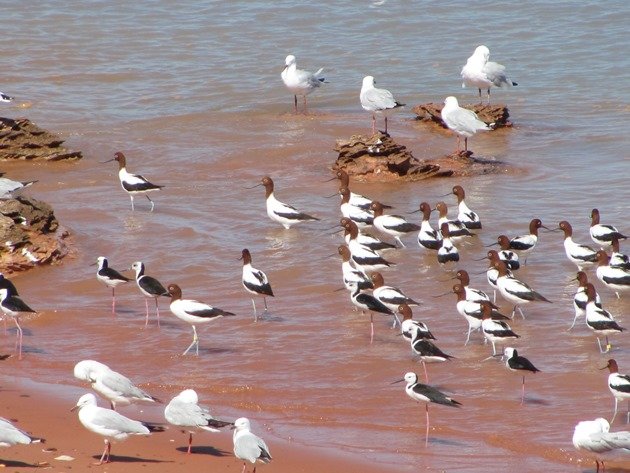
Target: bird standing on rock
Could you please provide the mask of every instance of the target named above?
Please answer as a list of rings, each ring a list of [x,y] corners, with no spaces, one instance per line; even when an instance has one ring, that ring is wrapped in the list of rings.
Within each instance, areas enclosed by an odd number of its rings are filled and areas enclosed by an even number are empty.
[[[372,134],[376,134],[376,114],[383,114],[385,123],[385,134],[388,135],[387,120],[388,122],[387,114],[392,110],[405,106],[405,104],[396,101],[390,91],[385,89],[376,88],[373,75],[364,77],[360,94],[360,101],[363,109],[372,113]]]
[[[448,96],[444,102],[444,106],[441,111],[441,117],[447,127],[457,134],[457,148],[456,153],[460,153],[460,136],[463,136],[465,142],[464,151],[468,152],[467,140],[481,130],[491,130],[493,124],[489,125],[479,119],[473,111],[460,107],[457,100],[454,96]]]

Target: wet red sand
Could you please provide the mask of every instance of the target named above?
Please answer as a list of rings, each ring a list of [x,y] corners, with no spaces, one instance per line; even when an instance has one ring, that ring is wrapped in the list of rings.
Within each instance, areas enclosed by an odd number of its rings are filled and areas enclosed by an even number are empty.
[[[514,345],[543,371],[527,379],[526,405],[520,406],[520,379],[495,360],[483,361],[491,352],[476,333],[464,348],[465,321],[455,312],[455,296],[431,297],[451,290],[453,272],[438,268],[433,255],[419,251],[413,235],[404,239],[408,247],[385,255],[398,265],[384,274],[386,283],[398,286],[423,305],[413,313],[429,325],[441,348],[457,358],[450,363],[428,366],[431,381],[463,404],[461,410],[432,405],[430,445],[424,448],[424,408],[407,398],[402,385],[389,385],[408,371],[423,372],[387,319],[377,316],[375,342],[370,346],[368,318],[353,311],[346,291],[335,292],[341,285],[338,257],[330,257],[341,240],[327,230],[338,222],[338,201],[323,197],[336,191],[336,183],[326,182],[336,155],[332,150],[336,138],[363,131],[364,122],[347,124],[348,117],[325,114],[304,117],[285,114],[278,116],[184,117],[169,125],[173,146],[162,133],[154,133],[158,120],[108,130],[102,137],[89,129],[67,143],[87,156],[81,163],[48,166],[17,163],[4,167],[16,179],[40,179],[30,194],[50,203],[72,235],[73,253],[61,264],[13,277],[25,300],[42,314],[24,322],[26,358],[2,361],[2,416],[17,419],[21,428],[48,438],[56,453],[43,453],[38,445],[3,450],[4,463],[18,467],[48,460],[57,469],[85,470],[102,449],[102,440],[86,432],[69,409],[86,389],[72,378],[72,366],[83,358],[97,359],[120,371],[166,402],[184,388],[192,387],[219,418],[249,417],[270,446],[275,461],[261,471],[289,472],[369,471],[576,471],[583,457],[570,445],[573,428],[577,421],[611,415],[613,400],[606,386],[606,371],[599,371],[611,355],[618,359],[621,370],[630,371],[626,336],[617,337],[612,355],[599,354],[594,338],[581,321],[571,333],[566,331],[572,320],[575,267],[565,259],[560,234],[542,234],[540,244],[518,275],[554,302],[524,307],[528,320],[514,319],[513,328],[523,337]],[[396,206],[396,213],[406,214],[422,201],[455,203],[453,197],[442,198],[457,182],[466,188],[469,205],[481,215],[485,226],[473,243],[461,246],[461,267],[469,271],[475,287],[488,291],[482,257],[498,234],[523,234],[531,217],[540,217],[550,226],[567,217],[573,224],[578,242],[587,242],[588,212],[566,211],[555,179],[537,202],[514,200],[544,176],[542,172],[515,162],[520,174],[405,184],[352,184],[352,189]],[[200,357],[179,356],[191,339],[191,328],[169,314],[166,298],[161,302],[163,327],[158,330],[154,321],[144,330],[144,301],[132,284],[117,289],[118,315],[110,315],[110,292],[95,279],[92,264],[100,254],[108,257],[113,268],[124,269],[137,259],[145,262],[148,274],[183,287],[184,297],[204,300],[239,315],[200,328]],[[201,453],[185,456],[186,436],[173,430],[113,446],[115,462],[102,471],[177,471],[182,468],[240,471],[241,465],[231,455],[231,434],[197,435]],[[254,266],[267,272],[277,297],[269,300],[270,317],[254,325],[249,297],[240,285],[240,251],[247,246],[252,253]],[[130,172],[139,172],[166,188],[154,196],[156,211],[149,214],[146,199],[137,197],[136,213],[131,213],[128,198],[119,187],[114,164],[99,164],[119,149],[127,154]],[[276,180],[277,197],[323,219],[286,231],[265,216],[262,188],[247,190],[267,174]],[[454,146],[454,136],[428,134],[411,121],[392,120],[391,129],[412,151],[436,156]],[[515,129],[475,138],[471,144],[478,155],[509,157],[509,139]],[[628,296],[619,300],[597,282],[606,306],[622,324],[630,308]],[[137,419],[160,420],[162,406],[126,407],[122,412]],[[67,465],[50,459],[60,453],[77,458]],[[213,127],[212,143],[196,132],[206,126]],[[3,353],[13,350],[13,329],[3,343]],[[619,213],[607,212],[606,221],[622,223]],[[175,152],[188,146],[198,146],[199,154]],[[621,415],[612,428],[625,429]],[[499,298],[503,313],[511,308]]]

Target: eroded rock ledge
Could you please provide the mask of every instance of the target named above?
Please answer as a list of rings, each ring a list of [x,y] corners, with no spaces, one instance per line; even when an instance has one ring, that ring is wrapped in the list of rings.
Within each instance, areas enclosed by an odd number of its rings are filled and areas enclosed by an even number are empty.
[[[18,197],[14,199],[0,200],[0,271],[6,273],[16,272],[32,268],[38,265],[55,263],[68,253],[64,239],[68,236],[68,232],[60,226],[51,207],[47,204],[34,198]]]
[[[338,140],[334,149],[340,154],[333,166],[333,170],[342,169],[359,181],[377,181],[381,182],[404,181],[416,181],[429,178],[444,177],[457,177],[505,172],[508,168],[506,164],[500,161],[475,157],[471,151],[450,154],[433,159],[419,160],[404,146],[396,143],[389,135],[380,132],[368,138],[362,135],[353,135],[348,141]]]
[[[474,105],[464,105],[463,107],[475,112],[479,118],[487,124],[494,123],[493,129],[505,127],[512,127],[512,123],[509,120],[509,112],[507,107],[503,104],[476,104]],[[415,106],[412,110],[417,116],[417,120],[435,123],[444,128],[448,128],[441,118],[441,111],[443,107],[443,103],[429,103]]]
[[[0,160],[37,160],[52,161],[81,159],[83,154],[79,151],[72,151],[63,147],[64,140],[58,136],[40,128],[26,118],[14,119],[0,117]]]

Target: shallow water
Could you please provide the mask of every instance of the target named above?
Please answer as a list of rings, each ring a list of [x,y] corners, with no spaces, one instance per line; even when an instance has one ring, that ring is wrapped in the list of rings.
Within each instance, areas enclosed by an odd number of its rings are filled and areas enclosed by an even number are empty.
[[[423,371],[385,318],[376,318],[376,338],[370,346],[368,318],[353,311],[346,292],[335,292],[341,285],[338,258],[328,258],[342,239],[326,230],[338,221],[337,200],[324,198],[336,190],[329,179],[335,140],[370,131],[370,118],[357,103],[362,76],[369,74],[410,106],[390,119],[390,133],[421,159],[452,151],[455,137],[413,121],[411,106],[455,95],[463,102],[476,100],[476,91],[460,88],[459,71],[478,43],[489,46],[492,59],[504,64],[519,87],[493,92],[493,101],[508,103],[515,128],[473,137],[470,143],[476,154],[507,161],[515,172],[457,180],[439,180],[407,184],[352,184],[352,189],[396,206],[397,214],[414,210],[423,199],[434,204],[458,182],[466,189],[469,205],[481,215],[485,226],[474,243],[462,246],[461,268],[469,270],[475,287],[488,290],[480,258],[498,234],[521,235],[535,216],[551,227],[564,218],[573,224],[576,240],[587,244],[590,209],[599,207],[604,222],[613,223],[628,233],[628,99],[630,91],[627,25],[630,7],[622,3],[547,3],[441,2],[437,5],[356,2],[352,5],[282,2],[196,2],[188,6],[157,0],[148,4],[109,1],[21,4],[3,12],[5,40],[0,89],[32,107],[3,106],[3,116],[24,116],[67,137],[67,145],[85,153],[83,162],[54,164],[6,163],[2,169],[15,179],[40,179],[29,194],[54,206],[59,221],[71,232],[72,255],[61,264],[14,277],[25,300],[43,314],[25,323],[27,357],[4,362],[5,373],[53,383],[72,384],[71,367],[84,357],[101,360],[165,398],[191,386],[224,416],[246,416],[268,424],[275,436],[348,452],[382,465],[383,471],[566,471],[574,454],[570,436],[577,421],[611,414],[613,402],[602,370],[608,356],[599,354],[593,335],[581,323],[570,333],[575,267],[565,259],[560,234],[542,233],[540,244],[518,276],[554,302],[526,307],[527,320],[516,319],[512,327],[523,337],[514,345],[543,372],[528,378],[526,404],[520,407],[520,379],[495,361],[482,361],[490,352],[476,333],[468,347],[463,346],[466,324],[456,312],[454,297],[432,298],[451,289],[451,273],[438,268],[433,255],[420,252],[412,236],[405,239],[408,248],[386,254],[399,265],[385,273],[385,280],[423,303],[414,315],[428,323],[442,349],[457,358],[446,365],[429,365],[430,380],[464,405],[460,410],[432,406],[430,448],[424,449],[424,409],[407,398],[401,385],[389,385],[408,371]],[[118,316],[111,317],[109,291],[96,281],[91,263],[102,254],[119,270],[141,259],[151,276],[183,287],[184,297],[200,299],[239,314],[200,328],[200,358],[178,356],[191,340],[191,329],[168,313],[167,300],[161,301],[163,328],[144,327],[144,301],[132,283],[117,290]],[[288,53],[296,54],[299,67],[314,71],[324,65],[329,84],[309,96],[310,113],[295,115],[279,76]],[[254,265],[268,273],[277,297],[269,301],[270,319],[253,324],[250,301],[240,284],[240,250],[250,248]],[[323,219],[286,231],[265,217],[263,188],[247,190],[267,174],[276,180],[277,197]],[[100,164],[121,149],[128,157],[129,169],[167,187],[154,196],[156,210],[150,214],[147,199],[136,198],[136,213],[118,184],[115,163]],[[598,285],[607,308],[625,325],[630,303]],[[629,341],[621,335],[613,353],[622,370],[630,371]],[[8,336],[4,350],[13,348]]]

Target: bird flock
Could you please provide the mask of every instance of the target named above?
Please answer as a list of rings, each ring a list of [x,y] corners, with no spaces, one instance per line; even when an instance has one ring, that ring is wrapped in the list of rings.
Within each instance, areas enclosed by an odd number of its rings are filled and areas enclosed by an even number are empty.
[[[596,267],[595,277],[619,297],[621,292],[630,291],[630,259],[619,249],[619,241],[628,238],[614,226],[601,224],[599,209],[592,209],[590,234],[598,249],[574,242],[570,222],[563,220],[554,227],[547,227],[537,218],[531,220],[527,234],[512,237],[499,235],[491,246],[500,246],[480,256],[489,263],[485,277],[494,292],[493,297],[471,286],[468,272],[459,266],[460,256],[458,247],[479,238],[483,228],[480,216],[469,207],[463,187],[455,184],[450,194],[457,199],[457,216],[450,217],[447,202],[421,202],[414,212],[423,214],[418,225],[402,215],[390,213],[391,206],[351,192],[350,177],[344,170],[336,170],[333,179],[339,182],[340,220],[334,228],[344,234],[336,252],[341,258],[341,278],[351,305],[370,316],[370,343],[374,343],[374,313],[391,316],[393,328],[398,326],[404,343],[409,344],[411,355],[423,364],[424,384],[413,371],[391,384],[404,382],[406,393],[412,400],[425,403],[426,417],[425,446],[429,443],[429,403],[464,409],[466,405],[430,384],[426,364],[458,361],[436,345],[436,337],[424,322],[413,318],[412,308],[423,305],[396,286],[386,285],[384,272],[396,272],[395,264],[386,259],[386,254],[404,247],[403,238],[414,235],[421,250],[435,254],[435,264],[456,276],[452,290],[442,296],[455,295],[454,311],[460,314],[469,326],[464,345],[469,345],[473,332],[480,332],[484,343],[490,343],[493,348],[489,358],[502,356],[506,369],[522,375],[521,404],[525,403],[525,375],[541,372],[512,346],[520,337],[510,325],[518,314],[525,320],[524,306],[534,302],[553,302],[514,275],[537,245],[539,229],[564,233],[564,246],[567,258],[577,266],[577,288],[573,302],[575,314],[570,331],[583,316],[586,326],[595,334],[600,353],[607,353],[613,348],[609,338],[624,331],[604,305],[585,271]],[[128,418],[118,412],[115,407],[137,403],[157,403],[161,401],[136,386],[127,377],[94,360],[83,360],[75,365],[74,376],[90,385],[94,391],[109,402],[111,409],[99,407],[94,393],[87,393],[80,397],[74,409],[85,428],[104,437],[106,444],[98,464],[110,462],[111,440],[123,440],[132,435],[148,435],[165,427]],[[207,407],[200,405],[196,391],[188,388],[173,398],[163,411],[166,422],[189,432],[187,453],[191,453],[193,433],[233,428],[234,455],[245,463],[268,463],[272,458],[265,442],[253,433],[247,417],[229,421],[214,418]],[[160,326],[159,297],[170,297],[170,313],[192,326],[193,340],[181,355],[199,354],[199,339],[196,326],[236,314],[203,302],[183,298],[182,289],[175,282],[164,286],[155,278],[147,275],[144,263],[136,261],[127,269],[135,271],[135,282],[146,303],[145,326],[149,325],[149,299],[154,299],[157,325]],[[609,422],[601,418],[583,422],[576,425],[573,439],[574,448],[595,454],[597,468],[604,464],[602,455],[618,449],[630,448],[630,432],[610,432]],[[482,89],[486,91],[489,104],[491,88],[518,85],[506,76],[505,66],[489,61],[489,48],[479,45],[462,70],[463,87],[477,88],[482,102]],[[274,297],[270,281],[264,272],[252,266],[252,256],[248,249],[242,249],[242,286],[251,297],[254,321],[268,314],[267,297]],[[448,128],[456,133],[458,152],[460,148],[460,137],[464,137],[464,150],[468,150],[468,139],[481,130],[490,130],[493,124],[483,123],[473,112],[460,107],[455,96],[444,99],[442,117]],[[302,96],[306,113],[308,95],[326,83],[321,69],[312,74],[297,68],[295,55],[288,55],[280,78],[294,97],[294,111],[298,112],[298,96]],[[320,219],[276,199],[273,178],[266,176],[249,189],[264,186],[267,217],[289,230],[295,225]],[[365,76],[360,93],[361,107],[372,114],[372,132],[376,133],[376,115],[383,115],[386,134],[388,113],[403,106],[388,90],[376,88],[373,76]],[[16,353],[22,359],[22,330],[19,316],[36,312],[23,301],[13,283],[0,275],[0,308],[17,326]],[[147,193],[163,189],[141,175],[128,173],[126,156],[118,151],[110,161],[118,162],[120,184],[130,197],[133,212],[135,195],[146,195],[153,212],[155,204]],[[96,279],[112,290],[111,313],[116,314],[116,288],[132,280],[110,266],[105,256],[96,258]],[[608,386],[615,400],[614,421],[619,401],[630,400],[630,376],[619,374],[616,361],[611,358],[603,369],[609,369]],[[0,419],[0,446],[26,444],[41,440],[24,433],[5,419]],[[1,198],[7,198],[33,182],[5,184],[0,178]],[[497,304],[496,291],[512,308],[510,315],[504,315]],[[255,297],[263,297],[264,310],[261,316],[256,308]],[[438,215],[435,230],[430,220],[435,211]],[[2,102],[11,99],[1,94]]]

